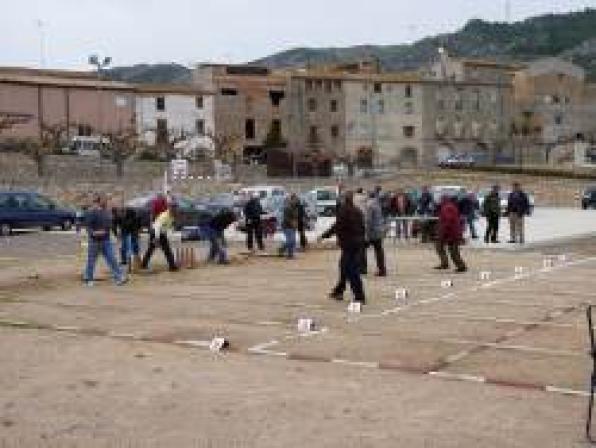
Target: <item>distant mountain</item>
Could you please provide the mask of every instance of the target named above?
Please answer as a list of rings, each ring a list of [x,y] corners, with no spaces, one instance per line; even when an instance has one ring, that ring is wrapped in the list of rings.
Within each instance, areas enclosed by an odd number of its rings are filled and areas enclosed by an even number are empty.
[[[171,83],[183,84],[191,82],[192,76],[191,70],[185,66],[173,63],[167,64],[142,64],[131,66],[116,67],[109,70],[108,75],[111,79],[133,83],[150,83],[154,84]]]
[[[475,58],[488,58],[505,61],[526,61],[545,56],[560,56],[565,57],[585,67],[593,78],[596,78],[596,9],[589,9],[565,14],[552,14],[531,18],[515,23],[489,22],[477,19],[470,20],[462,29],[456,32],[422,39],[410,45],[394,45],[384,46],[364,45],[341,48],[295,48],[254,61],[254,63],[264,65],[272,68],[297,67],[320,64],[355,61],[364,57],[377,58],[385,70],[414,69],[427,64],[436,57],[438,47],[445,47],[452,55]]]
[[[592,80],[596,81],[596,9],[588,8],[582,11],[563,14],[552,14],[540,16],[513,23],[489,22],[478,19],[470,20],[460,31],[424,38],[410,45],[363,45],[341,48],[294,48],[251,62],[256,65],[262,65],[272,68],[303,67],[312,65],[355,61],[364,58],[377,58],[385,70],[415,69],[428,63],[436,58],[438,47],[446,47],[451,55],[474,58],[488,58],[500,61],[527,61],[546,56],[560,56],[583,66]],[[191,83],[191,70],[187,67],[172,63],[150,65],[144,64],[127,67],[117,67],[109,71],[113,79],[137,83]]]

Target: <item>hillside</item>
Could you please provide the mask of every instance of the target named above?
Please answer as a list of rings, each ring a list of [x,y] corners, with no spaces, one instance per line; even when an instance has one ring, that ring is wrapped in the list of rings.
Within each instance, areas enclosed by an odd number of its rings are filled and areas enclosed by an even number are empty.
[[[375,46],[369,45],[341,48],[297,48],[279,53],[254,61],[255,64],[262,64],[273,68],[305,66],[309,64],[329,63],[351,61],[364,57],[377,57],[386,70],[413,69],[425,64],[436,57],[437,48],[442,46],[447,48],[451,54],[467,57],[525,61],[544,56],[564,56],[585,67],[593,77],[596,76],[596,9],[587,9],[583,11],[573,13],[541,16],[514,23],[488,22],[477,19],[470,20],[460,31],[422,39],[410,45]]]
[[[341,48],[294,48],[251,62],[273,68],[296,67],[329,63],[345,62],[372,57],[378,58],[385,70],[415,69],[428,63],[436,57],[438,47],[446,47],[450,54],[464,57],[487,58],[505,61],[526,61],[545,56],[560,56],[571,60],[587,69],[590,79],[596,81],[596,8],[571,13],[540,16],[513,23],[489,22],[477,19],[470,20],[463,28],[456,32],[424,38],[410,45],[392,45],[386,46],[364,45]],[[129,67],[118,67],[111,70],[111,76],[115,79],[132,82],[166,83],[188,83],[191,79],[190,69],[178,64],[162,64],[152,65],[142,64]]]

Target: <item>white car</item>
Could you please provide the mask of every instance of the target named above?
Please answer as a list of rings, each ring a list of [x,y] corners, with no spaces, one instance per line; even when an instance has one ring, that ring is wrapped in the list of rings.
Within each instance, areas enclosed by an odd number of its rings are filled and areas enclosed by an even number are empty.
[[[454,185],[441,185],[439,186],[434,186],[430,188],[430,191],[433,196],[433,200],[438,204],[440,203],[442,196],[446,195],[450,197],[458,197],[463,189],[466,187]]]
[[[332,217],[335,216],[337,199],[338,198],[337,189],[334,187],[318,187],[305,194],[316,204],[316,212],[318,216]]]
[[[254,195],[258,196],[262,206],[265,211],[270,211],[274,209],[279,208],[279,204],[283,204],[288,194],[287,190],[282,186],[255,186],[251,187],[242,188],[239,192],[240,197],[244,200],[247,200]]]

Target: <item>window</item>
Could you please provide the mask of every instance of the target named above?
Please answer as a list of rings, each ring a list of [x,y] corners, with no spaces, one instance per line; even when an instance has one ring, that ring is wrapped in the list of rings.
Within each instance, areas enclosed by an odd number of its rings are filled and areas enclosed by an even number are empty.
[[[196,102],[196,108],[199,109],[203,109],[204,105],[204,103],[203,96],[197,96],[195,100]]]
[[[309,143],[314,144],[318,142],[319,141],[318,134],[318,127],[316,126],[310,126],[309,131]]]
[[[34,195],[29,198],[29,204],[32,209],[39,210],[49,210],[51,209],[53,204],[47,199],[42,196]]]
[[[205,135],[205,121],[202,119],[197,119],[196,122],[196,134],[200,136]]]
[[[405,126],[404,125],[403,130],[404,137],[410,138],[414,137],[415,133],[415,127],[413,126]]]
[[[405,114],[410,115],[414,113],[414,109],[413,104],[412,102],[406,102],[404,108],[404,110]]]
[[[445,101],[443,99],[439,99],[438,101],[437,99],[437,108],[440,110],[445,110]]]
[[[337,100],[331,100],[330,103],[330,112],[337,112],[338,106]]]
[[[81,124],[79,125],[78,126],[78,135],[81,136],[91,136],[92,134],[92,130],[91,126],[82,124]]]
[[[326,80],[325,83],[325,91],[329,93],[331,92],[332,88],[332,81],[330,80]]]
[[[323,86],[323,81],[321,80],[317,80],[315,81],[316,89],[321,90]]]
[[[330,131],[332,139],[333,138],[338,138],[339,136],[339,126],[337,125],[332,125]]]
[[[479,91],[475,89],[474,94],[474,99],[475,109],[476,111],[480,111],[481,109],[481,96]]]
[[[165,98],[163,97],[157,97],[155,98],[156,104],[156,110],[159,111],[165,111]]]
[[[312,112],[316,111],[317,107],[317,103],[315,98],[309,98],[308,101],[308,109],[311,113]]]
[[[384,114],[385,112],[385,104],[384,100],[380,99],[379,98],[377,105],[378,109],[378,113],[380,114]]]
[[[412,96],[412,86],[410,85],[406,85],[405,88],[405,97],[407,98],[411,98]]]
[[[340,80],[335,80],[333,81],[335,89],[340,90],[342,87],[342,81]]]
[[[313,81],[311,80],[306,80],[305,83],[305,90],[307,91],[311,91],[313,88]]]
[[[557,125],[561,125],[563,121],[563,119],[561,115],[555,115],[554,120],[555,124]]]
[[[255,133],[256,135],[255,128],[255,120],[253,119],[246,119],[245,124],[245,137],[247,140],[251,140],[255,138]]]
[[[456,98],[455,103],[455,110],[461,111],[462,109],[463,111],[463,101],[461,96],[459,94]]]
[[[360,112],[364,114],[368,113],[368,100],[366,99],[361,99],[360,104]]]
[[[283,91],[270,91],[269,94],[271,101],[272,105],[275,107],[279,107],[281,101],[285,96],[285,92]]]
[[[274,136],[278,136],[280,139],[282,133],[281,120],[279,119],[273,119],[271,123],[271,131]]]
[[[222,88],[220,91],[221,95],[224,96],[236,96],[238,93],[236,89],[230,88]]]
[[[382,93],[382,84],[380,83],[374,83],[374,92],[377,93]]]
[[[168,123],[166,119],[157,119],[156,124],[156,130],[157,128],[156,136],[156,140],[158,144],[164,144],[168,142]]]

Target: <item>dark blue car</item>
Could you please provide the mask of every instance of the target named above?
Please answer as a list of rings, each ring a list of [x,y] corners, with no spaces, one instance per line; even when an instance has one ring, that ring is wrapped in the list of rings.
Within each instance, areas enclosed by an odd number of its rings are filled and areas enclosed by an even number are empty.
[[[41,228],[45,230],[49,230],[53,227],[59,227],[65,230],[71,229],[76,219],[76,213],[74,209],[69,209],[38,193],[22,191],[0,191],[0,235],[5,236],[11,233],[12,229],[29,228]]]

